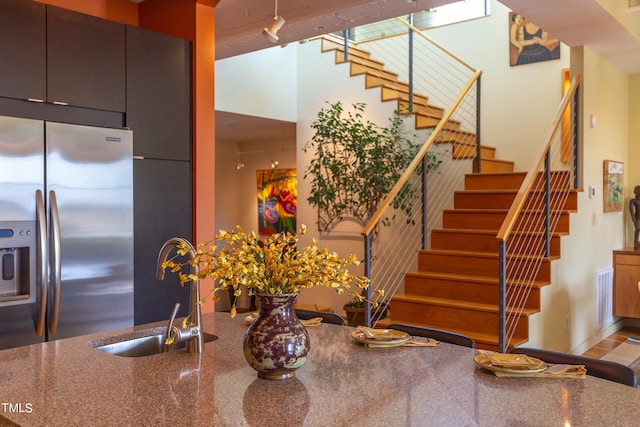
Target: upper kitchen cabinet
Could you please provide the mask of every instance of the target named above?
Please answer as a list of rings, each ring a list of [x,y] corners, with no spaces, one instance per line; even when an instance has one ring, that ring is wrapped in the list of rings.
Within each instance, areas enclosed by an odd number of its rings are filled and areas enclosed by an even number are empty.
[[[134,155],[151,158],[190,161],[191,157],[191,45],[189,41],[136,27],[127,26],[127,75],[126,126],[132,129],[136,136],[134,140]]]
[[[126,50],[125,41],[126,25],[55,7],[47,6],[47,101],[89,108],[125,112]]]
[[[46,8],[44,4],[31,1],[17,0],[0,0],[0,96],[10,98],[27,99],[32,98],[44,100],[46,96]]]
[[[32,1],[18,0],[0,0],[0,97],[7,99],[27,100],[123,113],[125,109],[125,79],[126,66],[125,25]]]

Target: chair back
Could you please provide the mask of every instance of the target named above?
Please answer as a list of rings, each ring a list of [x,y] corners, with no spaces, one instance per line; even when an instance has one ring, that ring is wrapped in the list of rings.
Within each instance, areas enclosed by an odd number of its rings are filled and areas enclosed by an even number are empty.
[[[325,323],[334,324],[344,326],[345,322],[343,317],[337,314],[329,312],[309,310],[305,309],[300,309],[296,308],[295,312],[298,318],[302,320],[306,320],[318,317],[322,318],[322,322]]]
[[[458,333],[436,329],[419,326],[403,324],[390,324],[386,328],[402,331],[414,336],[418,336],[432,338],[439,341],[468,347],[475,348],[475,341],[467,336]]]
[[[613,381],[633,387],[637,387],[637,378],[635,372],[627,366],[614,362],[583,356],[564,353],[547,350],[532,348],[521,347],[512,349],[510,353],[524,354],[541,360],[548,363],[565,364],[580,365],[584,365],[587,371],[587,375],[593,376]]]

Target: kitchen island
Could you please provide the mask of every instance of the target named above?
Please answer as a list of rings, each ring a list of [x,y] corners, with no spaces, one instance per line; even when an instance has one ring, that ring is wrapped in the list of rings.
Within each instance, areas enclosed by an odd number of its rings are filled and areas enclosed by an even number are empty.
[[[96,426],[184,425],[247,426],[307,425],[312,426],[540,426],[561,425],[582,426],[606,425],[627,426],[638,425],[640,418],[640,394],[637,389],[589,376],[583,379],[537,378],[500,378],[475,366],[473,349],[444,343],[437,347],[366,348],[351,338],[352,328],[326,324],[308,328],[312,346],[306,364],[298,370],[294,379],[279,381],[262,380],[243,358],[242,341],[247,326],[242,314],[232,319],[227,312],[203,315],[204,331],[216,335],[219,339],[206,343],[202,355],[181,351],[142,357],[122,357],[104,353],[91,347],[106,337],[143,334],[152,327],[161,330],[162,324],[154,324],[0,351],[3,378],[0,387],[1,414],[6,425],[51,426],[91,425]]]

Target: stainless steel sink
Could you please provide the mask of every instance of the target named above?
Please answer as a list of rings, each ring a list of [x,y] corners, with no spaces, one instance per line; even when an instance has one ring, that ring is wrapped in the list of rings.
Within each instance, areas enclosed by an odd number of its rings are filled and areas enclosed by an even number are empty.
[[[169,345],[165,345],[165,336],[163,332],[158,334],[128,339],[116,342],[94,346],[95,349],[114,355],[125,357],[139,357],[171,352],[173,351],[184,350],[186,346],[186,342]],[[219,337],[207,333],[203,333],[203,339],[205,343],[216,340]]]

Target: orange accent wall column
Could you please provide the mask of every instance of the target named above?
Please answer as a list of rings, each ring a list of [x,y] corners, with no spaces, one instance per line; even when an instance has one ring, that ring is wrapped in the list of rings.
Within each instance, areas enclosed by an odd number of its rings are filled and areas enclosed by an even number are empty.
[[[202,242],[212,239],[215,233],[215,115],[214,92],[215,38],[215,22],[214,7],[198,3],[196,7],[195,78],[193,95],[195,100],[195,142],[193,155],[195,177],[194,186],[195,238],[196,242]],[[214,312],[214,302],[209,298],[203,307],[203,312]],[[203,282],[201,286],[203,296],[212,288],[212,283]]]

